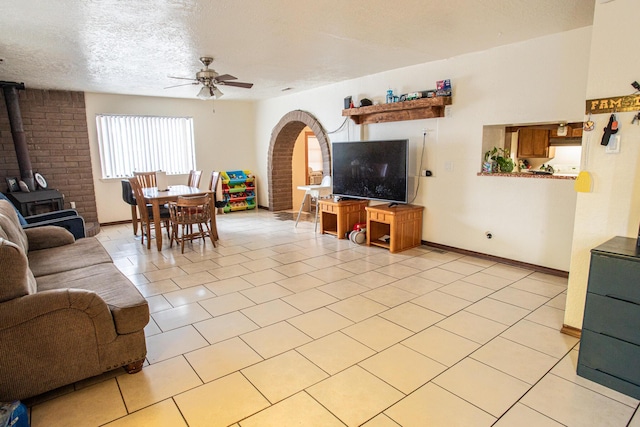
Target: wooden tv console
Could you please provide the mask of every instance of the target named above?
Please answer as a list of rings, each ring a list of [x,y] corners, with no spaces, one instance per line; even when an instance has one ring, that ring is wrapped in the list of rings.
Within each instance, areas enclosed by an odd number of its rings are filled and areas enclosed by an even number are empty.
[[[395,253],[421,245],[421,235],[423,206],[407,205],[396,205],[392,207],[385,204],[381,205],[369,206],[365,208],[367,213],[367,246],[378,246],[389,249],[391,253]],[[382,240],[383,236],[388,236],[388,238]]]
[[[319,201],[321,234],[328,234],[335,235],[340,239],[346,239],[346,233],[352,230],[354,225],[358,223],[366,223],[366,213],[365,209],[369,202],[368,200],[352,200],[336,201],[324,199]]]
[[[347,233],[351,231],[356,223],[366,223],[367,246],[377,246],[389,249],[392,254],[421,245],[422,216],[424,207],[406,204],[401,204],[390,207],[386,204],[368,206],[369,200],[349,200],[337,201],[324,199],[319,201],[320,221],[321,234],[335,235],[340,239],[347,239]],[[384,236],[389,236],[384,240],[380,240]]]

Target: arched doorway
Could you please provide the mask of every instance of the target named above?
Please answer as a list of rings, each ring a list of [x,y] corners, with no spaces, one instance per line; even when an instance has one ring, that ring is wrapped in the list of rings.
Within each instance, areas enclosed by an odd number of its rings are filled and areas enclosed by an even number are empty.
[[[268,187],[269,209],[273,211],[292,209],[292,163],[293,151],[296,140],[301,131],[307,126],[313,131],[321,147],[323,163],[323,171],[325,175],[330,174],[331,161],[329,143],[325,131],[317,119],[309,113],[301,110],[295,110],[284,115],[272,132],[268,156]]]

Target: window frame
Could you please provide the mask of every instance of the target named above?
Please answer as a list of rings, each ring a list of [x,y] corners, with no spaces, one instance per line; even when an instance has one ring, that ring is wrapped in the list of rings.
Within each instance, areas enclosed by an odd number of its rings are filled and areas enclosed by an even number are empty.
[[[98,141],[102,180],[128,178],[135,172],[163,170],[169,175],[188,174],[190,170],[196,169],[195,152],[195,141],[193,117],[187,116],[168,116],[113,114],[96,114],[96,130]]]

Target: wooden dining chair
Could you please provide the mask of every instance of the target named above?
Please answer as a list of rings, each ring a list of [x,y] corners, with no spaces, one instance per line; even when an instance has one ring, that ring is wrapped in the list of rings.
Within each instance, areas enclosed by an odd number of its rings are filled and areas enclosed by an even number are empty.
[[[188,183],[187,185],[190,187],[199,187],[200,182],[202,173],[202,171],[196,170],[191,170],[189,174]]]
[[[211,218],[210,197],[208,194],[203,196],[185,197],[180,196],[176,202],[169,202],[169,207],[171,226],[171,231],[170,248],[174,240],[181,243],[181,252],[184,253],[184,242],[187,240],[192,241],[196,238],[204,238],[209,237],[214,247],[216,247],[216,242],[209,226]]]
[[[142,237],[141,242],[144,246],[145,236],[147,237],[147,249],[151,249],[151,230],[154,226],[154,221],[151,207],[145,203],[142,184],[141,183],[145,178],[141,176],[135,176],[128,179],[136,201],[140,217],[141,233]],[[161,208],[160,217],[161,215],[161,222],[169,234],[170,226],[169,222],[170,218],[168,210]],[[155,230],[156,234],[162,230]]]
[[[209,190],[214,192],[212,195],[213,199],[215,208],[212,215],[211,222],[211,230],[215,240],[220,240],[218,235],[216,218],[217,214],[217,191],[218,183],[220,176],[220,171],[212,171],[209,186]]]
[[[134,177],[138,178],[138,182],[139,182],[142,188],[157,187],[156,172],[133,172]]]

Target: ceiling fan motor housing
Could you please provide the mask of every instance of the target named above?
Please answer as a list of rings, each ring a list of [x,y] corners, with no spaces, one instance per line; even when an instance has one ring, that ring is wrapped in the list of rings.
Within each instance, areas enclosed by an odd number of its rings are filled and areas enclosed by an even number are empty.
[[[210,85],[213,81],[219,74],[213,70],[209,69],[204,69],[196,73],[196,79],[200,82],[206,85]]]
[[[216,77],[218,77],[219,74],[213,70],[209,69],[208,67],[213,61],[213,57],[201,57],[199,58],[204,67],[201,71],[196,73],[196,79],[203,84],[207,86],[211,85]]]

